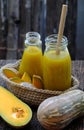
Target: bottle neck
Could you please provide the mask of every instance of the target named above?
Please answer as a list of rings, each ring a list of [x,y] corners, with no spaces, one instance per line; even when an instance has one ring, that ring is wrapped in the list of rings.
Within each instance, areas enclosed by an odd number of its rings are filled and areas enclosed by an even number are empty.
[[[26,35],[25,45],[26,47],[31,46],[36,46],[41,47],[42,42],[40,38],[41,38],[39,33],[35,32],[28,32]]]

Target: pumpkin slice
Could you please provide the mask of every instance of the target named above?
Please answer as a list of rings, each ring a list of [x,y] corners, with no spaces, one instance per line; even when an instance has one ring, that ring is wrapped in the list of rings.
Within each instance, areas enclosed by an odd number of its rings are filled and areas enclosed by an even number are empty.
[[[37,75],[33,75],[32,82],[32,83],[36,88],[41,89],[43,88],[43,82],[41,77]]]
[[[6,77],[11,78],[15,77],[19,77],[20,75],[19,71],[13,68],[5,68],[4,67],[3,72],[6,76]]]
[[[14,78],[10,78],[10,80],[16,83],[20,83],[24,81],[22,80],[18,77],[12,77]]]
[[[1,86],[0,87],[0,115],[4,121],[5,121],[9,124],[14,127],[18,127],[16,128],[24,126],[31,120],[32,116],[32,111],[30,107],[15,96],[10,92]]]
[[[29,73],[24,72],[24,73],[21,79],[25,82],[27,82],[31,83],[31,79],[29,75],[27,74]]]

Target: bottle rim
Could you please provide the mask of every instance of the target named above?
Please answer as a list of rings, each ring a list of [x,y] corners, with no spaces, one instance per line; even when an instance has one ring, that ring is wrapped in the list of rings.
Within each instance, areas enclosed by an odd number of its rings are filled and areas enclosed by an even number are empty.
[[[41,37],[39,33],[38,32],[34,32],[33,31],[26,33],[26,39],[28,39],[30,37],[35,37],[39,39],[41,39]]]
[[[47,46],[51,44],[52,46],[52,44],[57,45],[54,43],[57,43],[58,34],[52,34],[50,35],[45,38],[45,45]],[[64,36],[63,35],[62,40],[60,44],[60,47],[65,46],[69,45],[68,44],[68,41],[66,36]]]

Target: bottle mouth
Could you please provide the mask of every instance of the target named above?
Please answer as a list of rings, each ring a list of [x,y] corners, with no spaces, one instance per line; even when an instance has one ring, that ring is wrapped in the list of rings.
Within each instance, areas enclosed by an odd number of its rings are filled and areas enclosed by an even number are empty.
[[[49,35],[49,36],[45,38],[45,44],[46,46],[51,45],[56,45],[57,43],[58,34],[51,34],[53,35]],[[63,36],[60,44],[60,47],[67,46],[68,44],[68,42],[67,37]]]
[[[29,32],[27,33],[26,34],[26,39],[30,38],[28,37],[35,38],[41,39],[41,37],[39,33],[37,32]]]

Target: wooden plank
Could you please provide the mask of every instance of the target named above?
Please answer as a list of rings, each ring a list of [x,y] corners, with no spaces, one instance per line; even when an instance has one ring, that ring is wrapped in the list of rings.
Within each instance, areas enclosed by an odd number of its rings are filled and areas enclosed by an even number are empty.
[[[41,12],[40,7],[40,0],[32,0],[31,7],[31,26],[32,24],[31,29],[32,31],[36,31],[39,32],[40,30],[40,19],[39,21],[40,17],[40,10]]]
[[[17,57],[18,59],[21,58],[23,53],[24,47],[25,34],[31,30],[31,0],[20,0],[19,5],[20,3],[19,13],[20,11],[20,21],[19,30],[19,34],[18,49],[18,53]]]
[[[19,26],[19,0],[15,0],[13,1],[9,0],[8,3],[8,27],[9,25],[8,31],[7,46],[7,59],[12,59],[12,58],[16,59],[17,57],[17,52],[18,44],[18,40]]]
[[[45,47],[45,43],[46,31],[46,15],[47,7],[46,9],[47,5],[47,0],[41,0],[40,3],[40,32],[42,43],[42,50],[44,54]]]
[[[76,56],[76,35],[77,21],[77,0],[71,0],[73,1],[69,0],[68,1],[68,10],[66,22],[65,31],[65,35],[67,36],[69,45],[68,46],[70,53],[72,59],[74,60]]]
[[[8,28],[8,24],[7,11],[7,0],[1,0],[0,3],[0,11],[1,9],[0,18],[0,59],[6,59],[6,55],[7,51],[6,49],[7,45],[7,40]]]
[[[61,13],[62,5],[64,2],[65,4],[65,0],[54,0],[50,1],[52,0],[47,0],[47,12],[46,25],[46,35],[49,35],[54,33],[58,33],[59,22]]]

